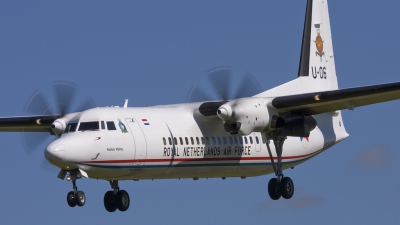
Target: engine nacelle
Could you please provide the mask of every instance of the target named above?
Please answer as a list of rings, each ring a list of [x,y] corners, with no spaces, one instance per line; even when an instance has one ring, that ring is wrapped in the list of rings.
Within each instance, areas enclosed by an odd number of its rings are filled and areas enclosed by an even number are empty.
[[[303,137],[307,137],[309,136],[311,131],[316,127],[317,123],[314,117],[313,116],[295,115],[286,115],[288,116],[280,117],[274,117],[273,119],[275,126],[275,134],[279,136],[288,136]]]
[[[69,113],[71,114],[67,114],[62,117],[57,119],[52,123],[51,128],[54,133],[58,135],[61,135],[64,131],[65,130],[68,123],[71,119],[79,113]]]
[[[272,100],[268,98],[242,98],[222,104],[218,109],[217,112],[218,117],[224,122],[224,129],[232,135],[247,135],[253,132],[263,132],[274,131],[275,135],[282,136],[308,137],[311,131],[316,127],[317,123],[313,116],[306,116],[299,114],[291,114],[280,116],[278,112],[268,107],[268,103]]]
[[[55,134],[60,135],[62,134],[66,127],[66,123],[64,119],[62,118],[60,118],[56,120],[52,123],[51,128]]]
[[[272,116],[276,115],[278,114],[267,107],[269,100],[271,99],[265,98],[244,98],[230,101],[220,106],[217,111],[217,114],[220,119],[224,121],[224,127],[226,131],[233,135],[247,135],[253,132],[260,132],[270,130],[270,123]]]

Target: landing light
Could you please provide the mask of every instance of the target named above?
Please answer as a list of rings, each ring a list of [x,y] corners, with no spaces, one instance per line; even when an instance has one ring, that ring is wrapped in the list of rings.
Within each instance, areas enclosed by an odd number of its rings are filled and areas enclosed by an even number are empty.
[[[66,180],[69,181],[71,180],[71,176],[67,176]]]

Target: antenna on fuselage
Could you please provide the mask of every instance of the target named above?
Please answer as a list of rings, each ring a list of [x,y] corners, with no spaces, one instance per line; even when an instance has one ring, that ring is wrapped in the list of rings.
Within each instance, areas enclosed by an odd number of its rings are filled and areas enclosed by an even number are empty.
[[[126,108],[127,108],[128,104],[128,99],[125,99],[125,102],[123,107]]]

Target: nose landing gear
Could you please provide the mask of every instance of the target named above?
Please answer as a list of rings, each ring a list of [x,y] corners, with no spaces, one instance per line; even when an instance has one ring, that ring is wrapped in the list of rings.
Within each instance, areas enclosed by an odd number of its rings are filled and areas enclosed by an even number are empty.
[[[76,171],[70,171],[70,176],[68,176],[67,180],[72,180],[73,187],[73,191],[70,191],[67,195],[67,202],[70,207],[74,207],[77,205],[81,207],[81,206],[85,205],[86,201],[86,197],[83,191],[79,190],[79,192],[76,185],[76,180],[81,177],[78,177],[78,172]]]
[[[127,210],[129,207],[130,203],[130,199],[128,193],[124,190],[120,190],[118,184],[118,180],[111,180],[113,181],[109,181],[112,189],[114,190],[112,191],[107,191],[104,196],[104,205],[105,209],[109,212],[113,212],[117,209],[122,212]]]
[[[271,179],[268,184],[268,191],[269,195],[272,200],[278,200],[281,196],[286,199],[290,199],[294,193],[294,185],[292,179],[289,177],[284,177],[282,170],[282,158],[283,144],[287,137],[285,136],[273,136],[273,141],[275,146],[277,158],[276,166],[271,152],[268,141],[266,143],[271,161],[276,177]]]

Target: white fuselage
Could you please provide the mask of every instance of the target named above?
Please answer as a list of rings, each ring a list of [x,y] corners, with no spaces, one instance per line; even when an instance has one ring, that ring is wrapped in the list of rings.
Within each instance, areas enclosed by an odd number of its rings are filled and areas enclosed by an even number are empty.
[[[257,176],[272,173],[273,169],[267,146],[268,142],[273,156],[276,160],[275,148],[272,141],[263,134],[256,132],[246,136],[231,136],[223,129],[223,123],[217,116],[205,117],[198,112],[199,102],[185,104],[135,108],[119,108],[111,107],[90,109],[75,116],[69,123],[78,123],[78,129],[74,132],[65,133],[58,139],[50,144],[46,150],[46,158],[55,165],[65,170],[69,170],[78,168],[86,172],[89,178],[112,180],[129,180],[152,179],[185,178],[242,177]],[[340,112],[333,114],[323,114],[315,116],[318,124],[308,138],[288,137],[285,142],[282,155],[284,168],[290,168],[305,161],[342,140],[348,136],[343,125]],[[79,131],[79,127],[82,122],[96,122],[100,123],[99,129]],[[107,123],[111,122],[115,124],[116,130],[111,130]]]

